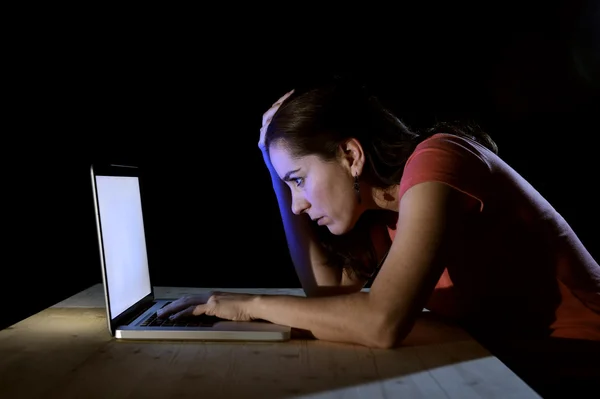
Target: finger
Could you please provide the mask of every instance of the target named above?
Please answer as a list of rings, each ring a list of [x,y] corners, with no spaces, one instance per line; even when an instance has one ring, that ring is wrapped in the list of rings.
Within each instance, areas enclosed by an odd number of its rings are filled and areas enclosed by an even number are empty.
[[[293,89],[285,94],[272,105],[273,107],[281,105],[281,103],[291,95],[294,91],[294,89]]]
[[[193,315],[194,310],[195,306],[190,306],[174,314],[169,317],[170,320],[174,320],[178,319],[182,317],[188,317]]]
[[[160,318],[165,317],[171,314],[176,313],[183,309],[187,306],[178,300],[171,303],[165,306],[157,311],[157,316]]]
[[[157,317],[165,317],[170,314],[178,312],[190,306],[190,297],[183,297],[176,300],[165,306],[157,311]]]
[[[207,305],[205,304],[202,304],[192,307],[192,315],[197,316],[205,314],[207,309]]]
[[[283,102],[292,94],[294,90],[291,90],[291,91],[287,93],[278,100],[278,101],[273,104],[271,108],[266,111],[263,115],[262,122],[263,126],[266,124],[268,124],[274,115],[278,110]]]
[[[265,126],[269,124],[270,122],[275,113],[278,111],[279,107],[273,107],[266,111],[263,115],[262,121],[262,125]]]

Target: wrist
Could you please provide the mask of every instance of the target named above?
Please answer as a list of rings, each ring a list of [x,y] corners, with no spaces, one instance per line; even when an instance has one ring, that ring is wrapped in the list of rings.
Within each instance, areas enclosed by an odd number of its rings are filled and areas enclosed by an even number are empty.
[[[271,162],[269,155],[266,151],[263,151],[263,157],[264,163],[270,173],[272,177],[273,178],[279,180],[279,178]]]
[[[263,306],[264,299],[264,295],[254,295],[248,303],[248,313],[251,319],[266,319],[262,310]]]
[[[261,147],[260,150],[263,157],[264,162],[268,164],[270,164],[270,158],[268,153],[266,149],[266,148]]]

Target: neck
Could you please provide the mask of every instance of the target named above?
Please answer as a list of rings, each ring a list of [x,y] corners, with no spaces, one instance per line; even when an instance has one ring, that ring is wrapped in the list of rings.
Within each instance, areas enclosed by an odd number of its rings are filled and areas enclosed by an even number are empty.
[[[380,188],[372,187],[365,191],[370,193],[370,195],[366,196],[365,206],[367,209],[386,210],[397,212],[399,211],[398,184],[384,189]]]

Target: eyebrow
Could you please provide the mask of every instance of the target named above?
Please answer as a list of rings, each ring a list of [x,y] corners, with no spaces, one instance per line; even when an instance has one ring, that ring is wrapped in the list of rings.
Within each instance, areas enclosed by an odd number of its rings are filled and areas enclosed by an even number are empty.
[[[285,175],[282,180],[285,181],[289,181],[291,180],[290,175],[291,175],[299,171],[300,169],[299,167],[298,169],[290,171],[288,171]]]

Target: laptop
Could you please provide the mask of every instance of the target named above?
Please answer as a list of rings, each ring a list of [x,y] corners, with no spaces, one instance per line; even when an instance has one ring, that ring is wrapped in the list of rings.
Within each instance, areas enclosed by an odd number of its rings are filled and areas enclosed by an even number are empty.
[[[131,165],[93,164],[91,168],[91,175],[101,267],[109,332],[117,339],[245,341],[285,341],[290,339],[291,328],[264,321],[231,321],[208,315],[194,316],[173,321],[158,319],[157,311],[175,299],[155,299],[150,276],[144,221],[142,196],[143,192],[139,167]]]

